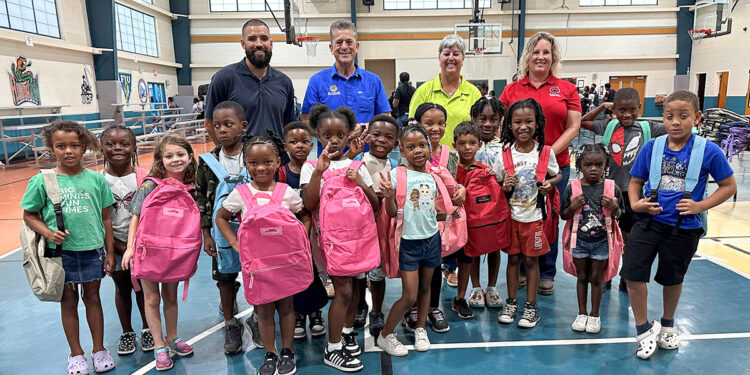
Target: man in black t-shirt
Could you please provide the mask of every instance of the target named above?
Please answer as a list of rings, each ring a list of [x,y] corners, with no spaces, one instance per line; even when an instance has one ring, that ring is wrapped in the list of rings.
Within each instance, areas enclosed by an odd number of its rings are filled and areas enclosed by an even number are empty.
[[[396,108],[396,116],[400,127],[403,127],[408,115],[410,102],[413,95],[416,90],[409,82],[410,77],[407,72],[402,72],[399,77],[401,84],[397,89],[393,103],[394,108]]]
[[[605,87],[605,91],[603,97],[603,102],[614,102],[615,93],[616,91],[615,90],[611,88],[611,84],[606,82]],[[613,116],[612,117],[613,112],[611,110],[605,109],[605,118],[610,120]]]

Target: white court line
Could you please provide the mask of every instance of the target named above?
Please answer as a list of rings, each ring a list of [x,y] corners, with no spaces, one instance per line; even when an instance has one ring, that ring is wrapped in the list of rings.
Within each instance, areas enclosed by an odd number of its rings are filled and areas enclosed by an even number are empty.
[[[22,249],[23,248],[19,247],[15,249],[1,256],[0,255],[0,260],[4,259],[4,258],[9,256]]]
[[[217,331],[224,327],[226,323],[222,322],[202,332],[186,341],[190,346],[197,342]],[[152,369],[155,368],[155,361],[151,361],[151,362],[147,364],[131,374],[132,375],[141,375],[145,374]],[[238,319],[250,314],[253,310],[253,307],[251,307],[239,313],[234,317]]]
[[[727,261],[724,259],[720,258],[701,253],[700,255],[713,263],[717,265],[733,272],[748,279],[750,279],[750,275],[730,266],[725,263]]]

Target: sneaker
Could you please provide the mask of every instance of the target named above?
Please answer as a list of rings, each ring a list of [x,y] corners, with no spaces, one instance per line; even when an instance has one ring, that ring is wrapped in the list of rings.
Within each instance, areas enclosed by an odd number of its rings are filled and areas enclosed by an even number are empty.
[[[384,337],[382,335],[378,334],[376,341],[376,345],[391,356],[406,356],[408,353],[408,351],[404,345],[400,342],[398,340],[395,333],[392,333]]]
[[[666,327],[662,326],[656,340],[659,347],[663,349],[669,350],[673,350],[678,348],[679,344],[679,338],[675,327]]]
[[[416,328],[416,325],[418,317],[416,308],[413,308],[407,311],[402,320],[402,325],[406,330],[410,332],[414,332]]]
[[[277,375],[291,375],[296,373],[296,362],[294,354],[289,348],[283,348],[279,357],[277,368]]]
[[[485,302],[484,293],[482,289],[480,288],[473,288],[471,291],[470,295],[469,302],[470,307],[475,308],[484,308],[485,306]]]
[[[332,283],[330,280],[324,285],[328,298],[330,299],[334,298],[335,294],[335,291]]]
[[[276,354],[271,352],[266,352],[263,364],[260,367],[258,371],[258,375],[277,375],[277,368],[278,358]]]
[[[117,352],[120,355],[128,355],[134,353],[136,349],[136,336],[134,332],[126,332],[121,335],[118,341],[119,342]]]
[[[437,333],[444,333],[449,331],[450,327],[441,310],[436,308],[437,309],[433,309],[428,313],[427,320],[433,331]]]
[[[537,305],[532,303],[526,302],[524,306],[524,310],[523,311],[522,316],[517,325],[522,328],[534,328],[540,319],[540,315],[536,306]]]
[[[424,352],[430,349],[430,342],[427,333],[427,331],[423,328],[420,327],[415,330],[415,342],[414,347],[416,351],[420,352]]]
[[[485,295],[486,306],[490,308],[501,308],[503,305],[503,301],[499,295],[495,287],[487,287]]]
[[[464,319],[468,319],[473,318],[473,313],[469,307],[465,299],[456,297],[453,300],[452,311],[456,312],[459,317]]]
[[[232,319],[233,324],[226,325],[225,330],[225,337],[224,350],[226,354],[234,354],[242,351],[243,344],[242,341],[243,329],[243,325],[235,318]]]
[[[154,355],[156,366],[157,371],[162,371],[171,369],[173,366],[173,362],[170,356],[170,351],[168,347],[161,347],[155,350]]]
[[[310,313],[310,321],[309,325],[311,332],[312,337],[319,337],[325,335],[327,331],[325,325],[322,315],[321,311]]]
[[[179,356],[185,356],[189,355],[193,353],[193,347],[188,344],[182,340],[177,336],[169,345],[170,352]]]
[[[587,327],[587,321],[589,318],[587,315],[583,314],[578,314],[571,326],[573,331],[581,332],[585,331]]]
[[[354,331],[348,334],[342,332],[342,341],[344,349],[349,352],[353,356],[358,356],[362,353],[361,348],[357,342],[357,337],[358,333]]]
[[[251,316],[246,319],[244,323],[246,328],[250,334],[255,347],[258,348],[262,348],[264,347],[262,339],[260,335],[260,331],[258,325],[258,317],[256,313],[252,313]]]
[[[346,372],[354,372],[362,370],[364,367],[360,360],[354,357],[347,351],[342,348],[342,349],[331,351],[330,352],[326,346],[324,353],[324,364],[332,367],[338,370]]]
[[[146,352],[155,350],[154,349],[155,345],[152,333],[151,333],[150,329],[146,328],[141,331],[141,347],[142,351]]]
[[[294,333],[294,339],[304,339],[306,336],[306,329],[305,325],[306,321],[306,316],[303,314],[297,314],[296,317]]]
[[[601,318],[597,316],[598,317],[589,316],[586,323],[585,330],[588,333],[595,334],[600,332],[601,328]]]
[[[656,321],[652,321],[652,326],[649,330],[635,337],[638,343],[638,348],[636,353],[637,357],[644,360],[649,358],[655,352],[657,345],[656,341],[662,328],[660,322]]]
[[[457,287],[458,283],[457,275],[455,271],[453,270],[447,269],[443,269],[443,274],[446,280],[447,285],[451,287]]]
[[[521,276],[519,277],[518,288],[519,290],[525,288],[527,284],[527,281],[526,276]]]
[[[87,361],[85,355],[81,355],[73,356],[69,356],[68,360],[67,371],[68,375],[88,375],[89,371]]]
[[[542,295],[546,296],[553,295],[554,293],[554,281],[549,279],[542,279],[539,284],[539,294]]]
[[[517,312],[518,307],[517,300],[513,300],[508,298],[501,312],[498,316],[498,322],[504,324],[508,324],[512,323],[515,319]]]
[[[370,327],[369,329],[371,336],[377,336],[379,332],[383,329],[385,322],[385,317],[383,313],[375,311],[371,311],[369,314]]]
[[[115,364],[113,359],[108,350],[105,349],[92,354],[92,361],[94,365],[94,368],[97,373],[101,373],[109,371],[115,368]]]
[[[357,309],[356,313],[353,327],[356,328],[363,328],[365,325],[369,307],[366,303],[362,303]]]

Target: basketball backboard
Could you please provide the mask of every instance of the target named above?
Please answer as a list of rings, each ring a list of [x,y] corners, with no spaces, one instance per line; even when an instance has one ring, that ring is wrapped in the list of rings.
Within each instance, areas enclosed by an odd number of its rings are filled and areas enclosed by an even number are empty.
[[[696,3],[694,18],[694,25],[693,29],[698,30],[710,30],[710,33],[706,33],[704,37],[713,37],[731,33],[731,7],[732,5],[730,0],[704,0]]]
[[[502,25],[499,23],[469,23],[467,24],[455,24],[454,33],[462,37],[467,44],[467,49],[466,54],[482,55],[483,54],[502,54]]]
[[[302,36],[300,17],[300,11],[294,0],[284,0],[284,21],[285,23],[284,30],[287,44],[293,44],[301,46],[298,37]]]

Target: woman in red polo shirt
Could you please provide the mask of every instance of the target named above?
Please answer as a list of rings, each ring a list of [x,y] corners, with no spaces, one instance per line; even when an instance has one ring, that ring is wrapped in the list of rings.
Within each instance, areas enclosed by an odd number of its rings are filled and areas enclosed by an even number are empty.
[[[568,183],[570,172],[570,159],[568,147],[579,132],[581,121],[581,104],[575,86],[570,82],[556,78],[560,63],[560,52],[553,36],[546,32],[538,32],[528,40],[520,60],[520,71],[519,80],[506,86],[499,99],[507,108],[518,99],[533,98],[541,104],[546,119],[545,134],[545,143],[551,146],[556,155],[563,179],[555,185],[561,196]],[[550,245],[550,252],[539,259],[541,280],[538,292],[543,295],[550,295],[554,293],[554,278],[556,271],[556,261],[558,250],[558,240]]]

